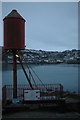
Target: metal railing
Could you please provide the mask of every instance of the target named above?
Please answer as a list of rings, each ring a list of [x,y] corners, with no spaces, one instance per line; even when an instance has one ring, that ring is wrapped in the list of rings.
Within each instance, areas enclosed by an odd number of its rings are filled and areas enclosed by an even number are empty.
[[[41,99],[47,99],[51,97],[52,98],[56,97],[60,97],[61,96],[61,92],[63,92],[63,86],[60,84],[45,84],[45,88],[44,85],[38,84],[37,85],[37,86],[40,91],[41,95]],[[6,100],[12,100],[13,98],[13,86],[11,85],[5,85],[7,86],[3,87],[3,94],[2,92],[3,96],[5,96]],[[23,96],[24,92],[23,94],[24,89],[30,90],[31,89],[29,85],[25,85],[19,84],[17,87],[17,98],[22,98],[23,100]],[[35,90],[36,88],[36,87],[34,84],[32,85]]]

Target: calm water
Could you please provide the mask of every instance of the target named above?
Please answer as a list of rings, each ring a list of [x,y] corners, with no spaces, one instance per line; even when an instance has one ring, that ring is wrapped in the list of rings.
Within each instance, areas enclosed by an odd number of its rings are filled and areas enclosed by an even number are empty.
[[[57,64],[53,65],[32,65],[33,70],[36,72],[39,77],[43,82],[44,83],[51,83],[49,84],[59,83],[63,84],[64,88],[64,90],[75,91],[77,92],[78,90],[78,67],[80,67],[80,65],[74,64]],[[5,85],[9,84],[13,84],[13,80],[12,82],[13,77],[12,64],[8,64],[10,65],[3,65],[2,79],[2,83],[3,85],[7,84]],[[17,65],[18,69],[17,73],[18,79],[18,84],[28,84],[28,83],[25,76],[23,71],[22,70],[20,65],[19,64]],[[36,82],[36,83],[40,83],[36,76],[33,73],[34,78]],[[28,74],[28,71],[25,65],[24,65],[26,69],[26,70]]]

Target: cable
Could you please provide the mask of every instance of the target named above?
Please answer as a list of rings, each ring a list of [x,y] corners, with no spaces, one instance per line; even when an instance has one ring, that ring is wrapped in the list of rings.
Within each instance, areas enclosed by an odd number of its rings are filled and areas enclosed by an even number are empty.
[[[35,85],[37,89],[38,89],[38,88],[35,81],[33,76],[26,62],[26,65],[30,74]],[[20,52],[22,57],[23,57],[24,61],[25,59],[23,55],[22,52]]]
[[[15,53],[17,53],[16,56],[20,62],[22,68],[27,79],[31,88],[32,90],[33,88],[33,87],[29,78],[25,70],[21,60],[17,52]]]
[[[41,83],[46,89],[47,91],[47,89],[42,81],[35,72],[30,65],[29,66],[35,75]],[[25,58],[24,59],[26,64],[27,64]],[[30,52],[32,51],[27,50]],[[22,53],[21,50],[20,52]],[[23,55],[23,57],[24,57],[24,56]],[[30,57],[31,57],[31,56],[30,55]]]

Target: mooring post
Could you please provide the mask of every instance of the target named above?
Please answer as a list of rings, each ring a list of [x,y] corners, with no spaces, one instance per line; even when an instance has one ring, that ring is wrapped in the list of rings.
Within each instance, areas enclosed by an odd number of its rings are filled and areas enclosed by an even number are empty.
[[[16,56],[16,50],[13,50],[13,98],[17,98],[17,69]]]

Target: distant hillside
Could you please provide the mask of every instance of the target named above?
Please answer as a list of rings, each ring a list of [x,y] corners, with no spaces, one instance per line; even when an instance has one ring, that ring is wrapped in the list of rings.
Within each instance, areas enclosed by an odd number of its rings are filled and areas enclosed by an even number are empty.
[[[47,51],[39,50],[25,49],[26,50],[21,50],[21,52],[22,52],[24,57],[27,63],[34,64],[45,64],[43,63],[48,64],[52,64],[61,63],[76,64],[80,64],[80,50],[73,49],[71,50],[66,50],[62,52],[54,51]],[[8,63],[12,63],[13,61],[13,57],[12,53],[8,51],[10,53],[5,54],[4,55],[5,51],[2,47],[3,59],[3,63],[6,63],[4,62]],[[21,61],[24,63],[26,62],[23,60]],[[19,52],[18,52],[20,56],[21,56]],[[18,59],[17,62],[19,63]]]

